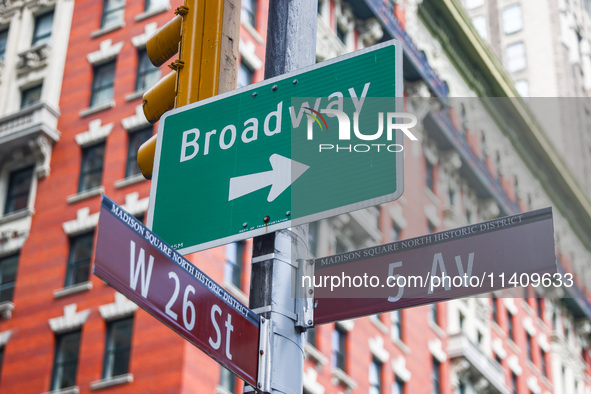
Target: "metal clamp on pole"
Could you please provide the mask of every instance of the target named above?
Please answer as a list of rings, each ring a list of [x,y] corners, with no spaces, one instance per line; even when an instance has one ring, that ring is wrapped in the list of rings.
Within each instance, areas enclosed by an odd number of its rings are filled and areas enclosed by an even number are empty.
[[[314,326],[314,282],[315,262],[313,258],[309,260],[302,260],[298,266],[296,280],[296,306],[297,316],[296,327],[300,327],[306,329]]]
[[[272,354],[271,349],[273,331],[271,328],[273,322],[261,317],[259,344],[259,358],[257,391],[264,393],[271,393],[271,358]]]

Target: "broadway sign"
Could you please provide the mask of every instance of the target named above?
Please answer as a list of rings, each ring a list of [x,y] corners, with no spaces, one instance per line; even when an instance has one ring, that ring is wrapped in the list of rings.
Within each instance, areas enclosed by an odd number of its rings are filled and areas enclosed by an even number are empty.
[[[572,275],[557,273],[551,207],[406,240],[322,258],[316,259],[314,277],[304,277],[304,284],[315,286],[315,324],[320,324],[445,300],[464,297],[509,287],[530,286],[543,286],[572,285]]]
[[[159,320],[247,382],[256,387],[257,377],[260,318],[252,311],[159,238],[132,216],[104,195],[102,201],[94,267],[94,273]]]

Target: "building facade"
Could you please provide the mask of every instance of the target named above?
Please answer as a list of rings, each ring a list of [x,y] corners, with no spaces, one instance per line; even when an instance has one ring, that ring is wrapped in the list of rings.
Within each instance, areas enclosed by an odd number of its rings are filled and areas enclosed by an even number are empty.
[[[415,131],[420,141],[405,144],[405,194],[397,201],[310,224],[310,248],[317,257],[412,237],[542,207],[553,206],[558,269],[575,274],[575,287],[528,288],[450,301],[319,326],[306,332],[304,393],[591,393],[590,333],[591,307],[589,303],[591,204],[552,146],[546,145],[533,112],[519,99],[489,100],[485,98],[516,96],[511,78],[475,33],[460,5],[452,0],[359,1],[319,0],[317,26],[317,62],[394,38],[404,46],[404,88],[406,111],[416,114],[421,122]],[[106,194],[142,221],[147,210],[150,182],[142,178],[135,163],[138,146],[155,132],[141,111],[141,94],[166,72],[149,65],[144,47],[149,36],[170,19],[180,0],[77,1],[65,0],[30,2],[20,0],[0,2],[0,201],[3,211],[0,221],[0,391],[5,392],[136,392],[241,393],[244,383],[91,273],[91,265],[101,194]],[[190,255],[189,260],[248,305],[251,241],[244,241]],[[245,86],[264,78],[267,1],[242,0],[238,86]]]

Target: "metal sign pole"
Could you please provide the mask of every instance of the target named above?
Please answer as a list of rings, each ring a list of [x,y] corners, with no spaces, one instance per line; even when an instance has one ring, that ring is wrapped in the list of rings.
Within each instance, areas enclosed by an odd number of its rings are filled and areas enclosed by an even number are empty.
[[[295,309],[302,304],[296,302],[295,285],[300,269],[308,255],[308,225],[272,233],[254,238],[253,247],[250,295],[250,308],[267,320],[269,325],[269,338],[261,338],[268,341],[269,347],[266,356],[262,346],[259,367],[259,391],[273,393],[301,393],[303,388],[303,329],[298,327],[298,317],[302,317],[303,312]],[[265,78],[271,78],[315,63],[315,54],[317,10],[317,0],[273,0],[269,4],[267,39],[265,66]],[[248,387],[245,392],[253,391]]]

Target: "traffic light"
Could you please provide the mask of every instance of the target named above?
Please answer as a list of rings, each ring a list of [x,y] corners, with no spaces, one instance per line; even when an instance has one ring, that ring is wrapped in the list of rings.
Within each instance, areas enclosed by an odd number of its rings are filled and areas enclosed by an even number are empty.
[[[217,94],[220,69],[220,54],[222,50],[222,27],[224,19],[224,0],[185,0],[185,4],[175,10],[176,17],[161,28],[147,41],[147,53],[152,63],[158,68],[178,52],[180,57],[169,65],[172,71],[163,78],[144,94],[143,99],[144,114],[150,123],[156,123],[166,111],[176,108],[213,96]],[[150,179],[152,175],[156,142],[155,135],[139,147],[137,158],[138,164],[144,177]],[[237,34],[228,36],[238,41]],[[226,7],[233,10],[237,7]]]

